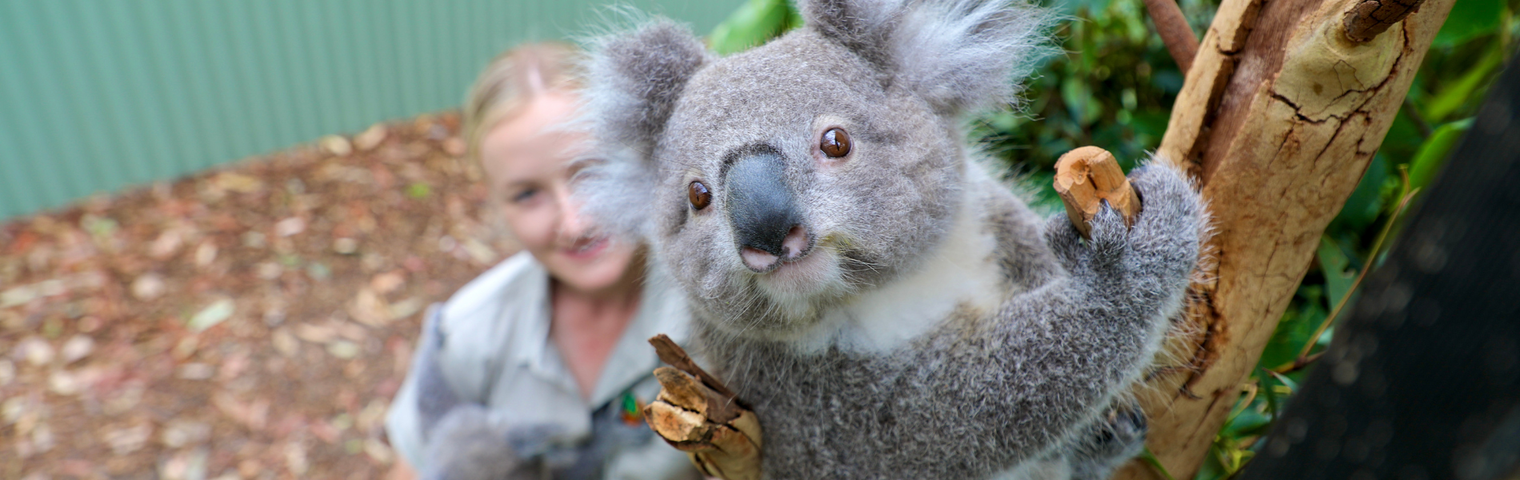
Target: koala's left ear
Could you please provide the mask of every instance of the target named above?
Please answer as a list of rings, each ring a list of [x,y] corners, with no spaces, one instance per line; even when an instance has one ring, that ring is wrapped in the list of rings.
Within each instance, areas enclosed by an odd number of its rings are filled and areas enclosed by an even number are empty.
[[[586,212],[602,225],[649,238],[648,207],[652,202],[658,167],[650,156],[688,80],[713,58],[699,39],[686,28],[670,20],[655,19],[630,32],[620,32],[603,36],[589,47],[582,115],[595,139],[595,161],[587,163],[578,176],[575,189],[584,199]]]
[[[700,40],[684,27],[670,20],[657,19],[633,31],[609,35],[591,46],[587,76],[587,114],[594,125],[599,139],[648,154],[661,134],[686,83],[692,75],[712,58]]]
[[[848,48],[898,82],[904,82],[943,114],[953,115],[976,109],[1000,106],[1013,100],[1020,83],[1040,59],[1057,51],[1048,45],[1048,32],[1056,17],[1051,12],[1021,0],[955,0],[934,2],[913,0],[804,0],[800,6],[808,26]]]

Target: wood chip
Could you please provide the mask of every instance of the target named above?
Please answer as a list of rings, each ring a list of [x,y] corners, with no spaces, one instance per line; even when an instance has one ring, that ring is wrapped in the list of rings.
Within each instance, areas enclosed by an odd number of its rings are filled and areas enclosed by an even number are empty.
[[[1090,237],[1091,229],[1090,223],[1099,211],[1105,201],[1123,215],[1127,225],[1132,225],[1135,217],[1141,209],[1141,202],[1112,154],[1098,147],[1088,146],[1075,149],[1062,156],[1057,162],[1054,186],[1065,206],[1069,219],[1084,237]]]
[[[381,123],[372,126],[354,137],[353,146],[360,151],[367,151],[374,148],[384,141],[388,133],[385,125]]]
[[[645,418],[653,430],[673,446],[688,453],[694,464],[707,476],[735,480],[758,480],[761,476],[760,452],[762,443],[761,431],[757,418],[723,383],[698,366],[685,351],[662,333],[649,340],[661,359],[676,368],[664,367],[656,368],[655,375],[663,387],[657,399],[644,408]]]
[[[334,135],[329,135],[321,138],[318,142],[321,147],[329,153],[341,157],[349,155],[353,150],[349,141],[345,137]]]

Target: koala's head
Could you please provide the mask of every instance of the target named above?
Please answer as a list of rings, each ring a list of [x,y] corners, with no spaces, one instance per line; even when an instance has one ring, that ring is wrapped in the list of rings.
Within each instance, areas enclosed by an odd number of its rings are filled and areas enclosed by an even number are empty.
[[[818,0],[801,2],[806,26],[764,45],[723,59],[713,55],[686,29],[668,21],[653,21],[632,32],[606,37],[593,46],[588,73],[587,114],[607,161],[590,169],[579,183],[594,217],[647,238],[671,274],[691,293],[698,316],[729,332],[785,341],[803,333],[829,307],[917,267],[945,235],[960,208],[968,164],[962,118],[968,111],[1005,104],[1013,98],[1016,81],[1041,54],[1048,13],[1030,6],[977,1]]]

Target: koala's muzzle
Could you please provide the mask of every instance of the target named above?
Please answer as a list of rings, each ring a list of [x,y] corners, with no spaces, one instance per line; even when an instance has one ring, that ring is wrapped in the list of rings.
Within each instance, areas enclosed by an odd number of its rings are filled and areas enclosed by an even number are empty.
[[[726,173],[725,185],[729,216],[741,251],[752,249],[775,257],[761,260],[764,255],[745,255],[745,263],[753,270],[767,270],[781,259],[794,259],[802,254],[807,245],[806,236],[801,228],[802,218],[796,205],[794,196],[784,179],[784,163],[778,155],[767,152],[745,155],[737,160]]]

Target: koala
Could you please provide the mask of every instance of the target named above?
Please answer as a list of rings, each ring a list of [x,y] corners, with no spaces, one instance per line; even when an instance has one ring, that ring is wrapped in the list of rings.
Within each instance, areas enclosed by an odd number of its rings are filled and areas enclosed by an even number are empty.
[[[763,428],[762,470],[766,478],[1104,478],[1142,447],[1144,416],[1123,394],[1149,365],[1184,297],[1206,222],[1203,203],[1185,175],[1157,161],[1129,175],[1144,204],[1132,226],[1107,206],[1093,220],[1090,240],[1081,237],[1063,214],[1042,219],[993,174],[966,138],[965,117],[974,111],[1008,105],[1044,47],[1052,14],[1032,5],[973,0],[803,0],[804,26],[755,49],[719,58],[682,26],[659,18],[593,42],[587,63],[586,124],[598,142],[598,158],[580,171],[576,184],[587,214],[645,240],[688,297],[693,317],[691,349],[757,413]]]

